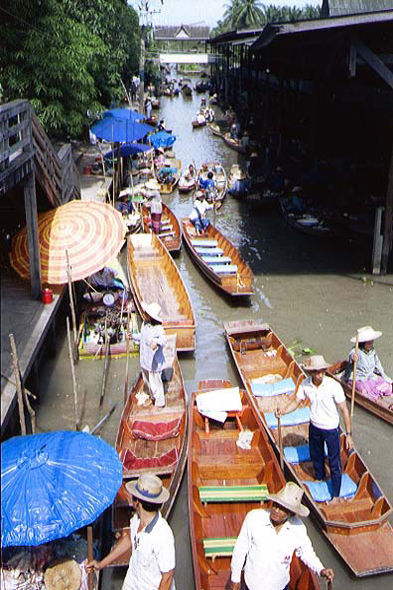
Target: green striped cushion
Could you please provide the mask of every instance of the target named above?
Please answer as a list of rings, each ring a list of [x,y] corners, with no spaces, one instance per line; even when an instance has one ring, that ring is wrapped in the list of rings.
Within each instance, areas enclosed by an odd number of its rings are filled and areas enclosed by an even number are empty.
[[[207,557],[215,558],[216,557],[228,557],[232,556],[237,537],[229,537],[227,538],[209,538],[203,539],[203,545],[206,558]]]
[[[238,486],[203,486],[199,488],[200,498],[202,503],[225,502],[240,502],[263,501],[267,499],[268,489],[266,485],[240,485]]]

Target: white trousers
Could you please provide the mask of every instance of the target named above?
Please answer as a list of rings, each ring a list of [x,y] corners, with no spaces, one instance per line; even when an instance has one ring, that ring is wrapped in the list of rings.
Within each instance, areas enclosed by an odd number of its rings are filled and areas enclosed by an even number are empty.
[[[163,373],[160,371],[156,372],[152,372],[144,369],[142,369],[142,373],[144,382],[148,390],[150,396],[154,402],[156,407],[161,407],[165,406],[165,401],[164,388],[161,375]]]

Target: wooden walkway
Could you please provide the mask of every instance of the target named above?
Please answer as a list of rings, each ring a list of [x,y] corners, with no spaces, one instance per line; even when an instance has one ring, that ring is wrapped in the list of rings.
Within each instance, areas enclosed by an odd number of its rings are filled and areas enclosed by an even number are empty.
[[[10,332],[14,334],[19,360],[22,382],[27,379],[43,343],[53,324],[58,309],[65,292],[65,286],[60,286],[54,296],[53,304],[44,304],[32,298],[29,282],[19,279],[14,272],[2,268],[1,293],[1,372],[14,381],[15,377],[13,372],[9,336]],[[3,434],[9,423],[17,401],[15,386],[2,376],[1,381],[1,427]]]

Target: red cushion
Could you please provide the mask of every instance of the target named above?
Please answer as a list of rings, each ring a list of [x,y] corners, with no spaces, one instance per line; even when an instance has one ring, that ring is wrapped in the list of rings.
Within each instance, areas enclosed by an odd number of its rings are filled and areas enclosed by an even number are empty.
[[[176,437],[179,433],[181,418],[166,422],[148,422],[139,420],[135,420],[132,426],[132,434],[134,438],[140,438],[153,441],[158,441],[170,438]]]
[[[153,468],[168,467],[177,463],[178,459],[178,452],[176,446],[166,453],[158,457],[147,457],[145,458],[137,457],[128,449],[121,453],[120,458],[126,471],[135,470],[139,470]]]

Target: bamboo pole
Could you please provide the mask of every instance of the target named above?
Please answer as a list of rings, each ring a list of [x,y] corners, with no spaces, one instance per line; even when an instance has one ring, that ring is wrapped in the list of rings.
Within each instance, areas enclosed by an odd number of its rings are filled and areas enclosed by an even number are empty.
[[[13,365],[16,384],[17,396],[18,401],[19,417],[22,435],[26,435],[26,427],[24,411],[23,396],[18,359],[15,342],[14,335],[10,332],[9,336],[12,353],[12,361]]]
[[[113,131],[113,126],[112,124],[111,131],[111,137],[112,157],[112,202],[114,208],[115,206],[115,173],[114,152]]]
[[[108,360],[110,344],[110,339],[108,335],[107,322],[107,316],[106,314],[105,323],[105,331],[104,335],[105,341],[105,351],[104,366],[101,391],[99,405],[101,408],[104,398],[107,378],[108,364]]]
[[[70,304],[71,313],[73,329],[74,337],[74,347],[77,346],[77,335],[78,337],[77,329],[76,316],[74,299],[73,294],[72,283],[71,268],[70,266],[68,250],[66,250],[67,274],[68,288]]]
[[[32,431],[33,435],[35,432],[35,427],[36,423],[35,418],[35,412],[31,405],[29,400],[29,396],[36,400],[37,396],[30,391],[22,384],[23,398],[29,413],[30,414]],[[11,379],[1,372],[1,377],[5,379],[17,388],[16,382]]]
[[[93,551],[93,535],[92,526],[88,526],[87,529],[87,554],[88,552],[87,558],[89,563],[94,560]],[[90,567],[88,575],[88,590],[93,590],[94,586],[94,569]]]
[[[284,468],[283,446],[282,431],[281,420],[281,416],[277,416],[278,426],[278,432],[279,444],[280,464],[281,470],[285,469]]]
[[[129,309],[128,311],[127,309],[127,321],[126,342],[126,360],[125,377],[124,398],[124,406],[125,404],[127,399],[128,393],[128,375],[129,353],[129,340],[130,342],[129,335],[130,313]]]
[[[350,415],[352,419],[354,412],[355,391],[356,383],[357,358],[359,342],[359,334],[358,330],[356,334],[355,349],[355,357],[353,365],[353,380],[352,385],[351,400],[351,404]]]
[[[72,382],[73,386],[74,402],[75,427],[75,430],[78,431],[79,429],[78,406],[78,397],[76,376],[75,371],[73,350],[71,338],[71,334],[69,320],[67,315],[66,320],[67,338],[68,342],[69,356],[71,368]]]
[[[115,403],[110,410],[96,425],[91,431],[90,434],[95,434],[110,417],[113,413],[115,410],[117,406],[117,403]]]

